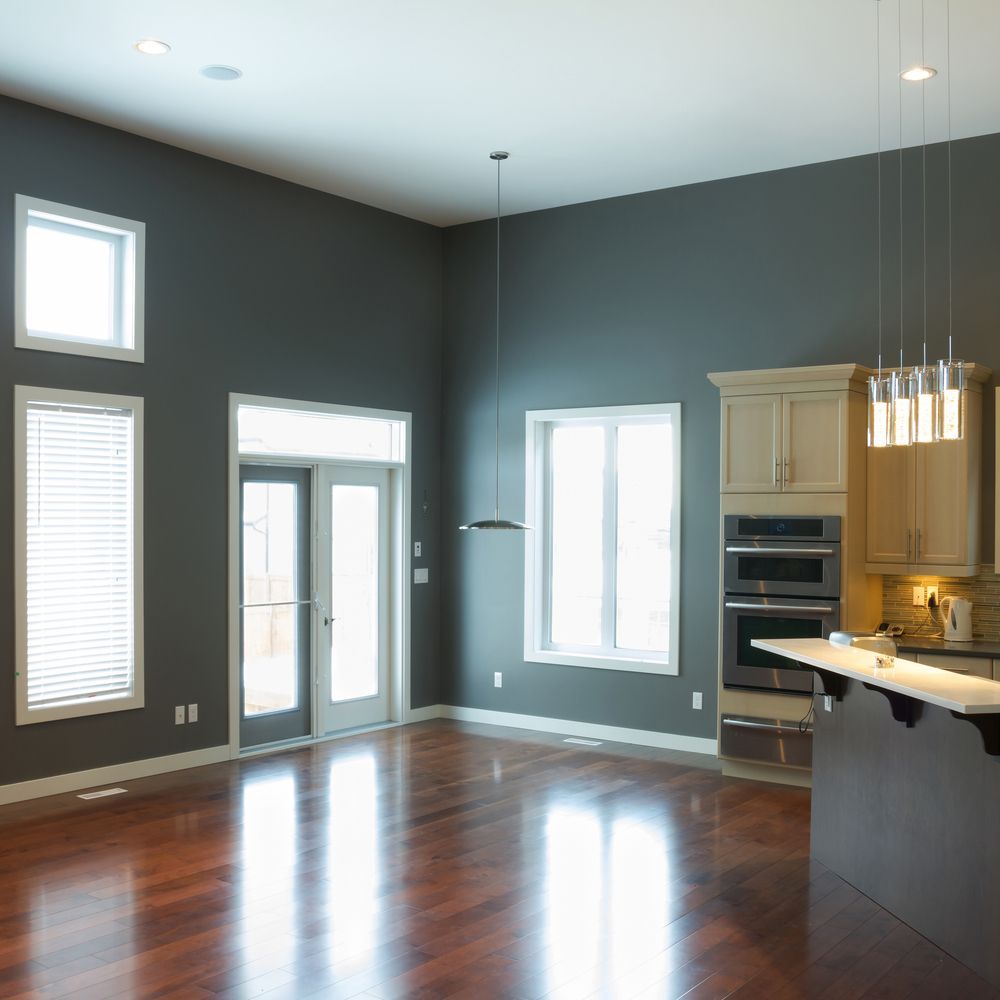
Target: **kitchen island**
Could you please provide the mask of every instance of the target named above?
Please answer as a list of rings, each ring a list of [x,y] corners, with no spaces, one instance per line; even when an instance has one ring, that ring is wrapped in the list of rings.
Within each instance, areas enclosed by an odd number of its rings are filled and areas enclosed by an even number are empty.
[[[813,742],[811,853],[816,859],[992,983],[1000,988],[1000,756],[1000,682],[955,674],[899,658],[886,669],[875,653],[833,645],[822,639],[754,640],[754,645],[815,670],[816,709]]]

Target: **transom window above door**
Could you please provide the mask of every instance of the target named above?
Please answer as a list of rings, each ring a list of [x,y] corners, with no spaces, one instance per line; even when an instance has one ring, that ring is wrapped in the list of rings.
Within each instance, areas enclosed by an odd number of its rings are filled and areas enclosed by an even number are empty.
[[[680,403],[527,412],[526,519],[538,527],[526,537],[524,660],[666,674],[678,673],[680,465]]]

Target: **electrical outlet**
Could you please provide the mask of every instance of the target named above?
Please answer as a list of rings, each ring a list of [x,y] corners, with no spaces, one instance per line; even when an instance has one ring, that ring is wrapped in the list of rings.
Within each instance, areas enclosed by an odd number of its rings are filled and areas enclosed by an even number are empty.
[[[939,603],[938,586],[936,585],[928,585],[926,589],[926,599],[928,608],[933,608],[937,607]]]
[[[422,544],[419,540],[414,543],[414,557],[419,558],[422,554]]]
[[[502,688],[502,684],[503,678],[502,672],[494,672],[494,688]]]
[[[925,591],[923,586],[914,586],[912,589],[912,605],[915,607],[925,607]]]
[[[833,697],[830,695],[823,695],[823,707],[826,712],[833,712]]]
[[[192,703],[187,706],[188,722],[190,723],[194,723],[198,722],[198,703]]]
[[[181,705],[175,707],[175,725],[182,725],[186,723],[185,710],[185,706]]]
[[[702,710],[703,706],[703,696],[702,692],[693,692],[692,697],[692,706],[694,710]]]

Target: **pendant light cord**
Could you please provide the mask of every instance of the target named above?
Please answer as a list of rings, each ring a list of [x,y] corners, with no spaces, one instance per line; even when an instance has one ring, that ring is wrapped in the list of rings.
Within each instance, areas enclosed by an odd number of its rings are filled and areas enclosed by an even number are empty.
[[[947,107],[947,142],[948,240],[947,244],[948,254],[948,362],[952,361],[953,282],[952,252],[952,106],[951,73],[952,69],[950,40],[951,36],[951,0],[947,0],[946,9]]]
[[[882,345],[883,323],[882,274],[882,208],[881,201],[882,179],[881,144],[880,67],[880,0],[875,0],[875,43],[876,47],[875,70],[875,103],[877,126],[877,146],[876,169],[877,175],[876,198],[876,309],[877,355],[878,379],[882,378]]]
[[[501,203],[500,199],[501,189],[500,173],[502,160],[499,156],[496,160],[497,166],[497,210],[496,233],[496,312],[495,316],[496,336],[495,352],[496,368],[496,382],[495,386],[496,408],[495,443],[496,462],[495,519],[499,521],[499,511],[500,433],[500,209]]]
[[[923,327],[923,367],[927,368],[927,203],[926,192],[927,182],[926,159],[926,80],[921,80],[922,146],[922,281]],[[925,47],[925,0],[921,0],[921,66],[926,66]]]
[[[903,217],[903,122],[902,99],[902,75],[901,38],[902,34],[901,13],[903,0],[899,0],[897,7],[897,51],[899,74],[897,78],[898,94],[899,121],[898,125],[899,133],[899,320],[900,342],[900,372],[902,375],[904,350],[904,250]]]

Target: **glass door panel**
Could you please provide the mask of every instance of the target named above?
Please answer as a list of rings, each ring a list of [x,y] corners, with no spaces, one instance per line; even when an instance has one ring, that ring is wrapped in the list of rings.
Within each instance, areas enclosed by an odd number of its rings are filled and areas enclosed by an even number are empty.
[[[309,679],[311,602],[309,598],[310,568],[309,508],[310,478],[309,470],[245,465],[240,469],[241,534],[240,565],[241,583],[240,628],[241,694],[241,746],[248,747],[311,734]]]
[[[323,727],[327,733],[388,720],[389,474],[386,470],[325,466],[320,473],[319,601],[326,608],[319,626],[326,634],[320,641],[320,688],[323,694]]]

